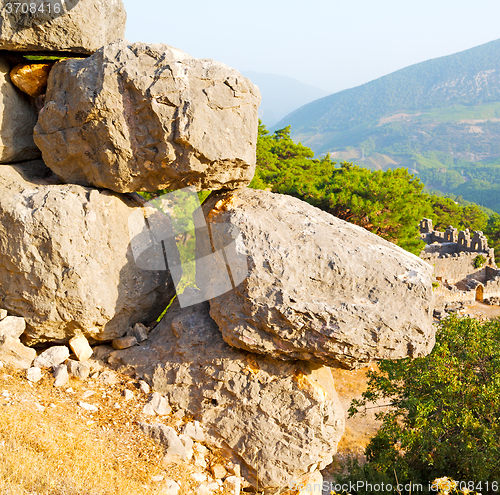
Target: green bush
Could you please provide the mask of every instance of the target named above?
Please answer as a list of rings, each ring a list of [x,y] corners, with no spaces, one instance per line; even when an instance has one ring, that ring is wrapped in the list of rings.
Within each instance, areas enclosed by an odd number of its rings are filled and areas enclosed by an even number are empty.
[[[422,358],[380,362],[379,371],[369,373],[368,388],[361,401],[354,401],[349,411],[350,415],[362,412],[368,402],[381,401],[392,405],[377,415],[383,424],[366,449],[367,463],[363,466],[352,466],[348,480],[377,480],[392,484],[396,478],[429,487],[429,482],[445,475],[459,481],[483,482],[483,493],[494,492],[485,486],[500,480],[500,320],[483,323],[471,318],[448,317],[440,326],[435,347],[431,354]]]
[[[476,269],[480,268],[486,263],[486,259],[484,256],[480,255],[478,255],[474,260],[474,266]]]

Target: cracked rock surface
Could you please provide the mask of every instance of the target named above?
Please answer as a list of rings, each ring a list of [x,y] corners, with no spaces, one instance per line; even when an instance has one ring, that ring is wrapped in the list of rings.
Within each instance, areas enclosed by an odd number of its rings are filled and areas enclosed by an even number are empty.
[[[156,391],[166,396],[172,407],[186,411],[201,422],[211,442],[222,447],[236,463],[241,464],[243,476],[255,486],[265,489],[266,493],[276,493],[305,476],[310,470],[321,469],[332,462],[338,442],[343,434],[345,421],[344,412],[336,393],[330,369],[320,365],[302,362],[278,361],[230,347],[223,341],[219,330],[210,316],[207,302],[183,309],[175,302],[143,346],[114,352],[112,357],[133,368],[137,373],[150,381]]]
[[[295,198],[260,190],[243,189],[229,193],[213,195],[203,206],[211,231],[218,234],[209,244],[219,249],[232,243],[236,253],[226,253],[228,258],[247,256],[249,276],[234,289],[218,297],[210,298],[210,313],[230,345],[276,358],[310,360],[351,369],[377,360],[424,356],[432,350],[435,340],[435,329],[432,324],[433,293],[431,276],[432,267],[412,254],[358,226],[348,223]],[[210,266],[203,260],[197,265],[197,278],[202,276],[207,286],[215,285],[226,265],[210,272]],[[208,255],[202,241],[198,259]]]
[[[49,77],[46,101],[35,130],[35,140],[48,167],[67,182],[107,188],[118,192],[151,191],[195,186],[199,190],[233,189],[247,185],[254,176],[260,94],[258,88],[235,70],[212,60],[194,58],[168,45],[137,43],[132,45],[124,40],[106,46],[85,60],[70,59],[56,63]]]
[[[124,334],[130,326],[140,321],[154,321],[166,306],[174,294],[169,291],[167,271],[148,271],[137,268],[130,245],[128,218],[139,207],[130,197],[118,195],[108,191],[63,184],[39,161],[31,161],[16,166],[0,165],[0,300],[9,313],[25,317],[26,323],[25,342],[29,344],[44,342],[68,342],[76,333],[95,340],[110,340]]]
[[[43,12],[40,8],[42,2],[37,2],[37,12],[24,13],[21,3],[18,7],[16,3],[3,1],[0,13],[0,49],[12,51],[31,52],[45,52],[49,51],[91,54],[101,47],[113,41],[123,38],[125,33],[126,13],[121,0],[67,0],[63,2],[45,2]],[[12,13],[7,7],[8,3],[12,4]],[[61,8],[54,10],[56,4]],[[29,6],[31,2],[24,2]]]

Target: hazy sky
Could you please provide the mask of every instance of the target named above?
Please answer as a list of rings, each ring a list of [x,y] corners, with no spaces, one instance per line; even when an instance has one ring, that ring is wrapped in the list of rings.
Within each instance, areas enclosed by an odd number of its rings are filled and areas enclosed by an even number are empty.
[[[500,0],[256,0],[244,2],[235,0],[123,0],[128,14],[126,37],[130,41],[160,42],[170,44],[196,57],[216,59],[237,69],[285,75],[332,92],[359,85],[412,64],[460,51],[500,38]]]

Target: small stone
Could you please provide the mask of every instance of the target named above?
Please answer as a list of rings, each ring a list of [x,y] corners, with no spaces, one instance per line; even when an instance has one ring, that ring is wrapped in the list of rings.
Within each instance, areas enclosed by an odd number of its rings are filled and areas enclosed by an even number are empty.
[[[176,411],[173,416],[175,418],[181,420],[185,417],[185,413],[182,409],[177,411]]]
[[[17,339],[8,336],[0,338],[0,360],[5,364],[18,369],[29,369],[36,357],[36,351],[33,349],[25,346]]]
[[[57,366],[67,360],[70,354],[69,349],[65,346],[54,346],[49,348],[36,357],[33,365],[42,368],[49,368]]]
[[[143,413],[149,415],[153,415],[157,414],[161,416],[167,415],[172,411],[168,403],[167,399],[157,392],[153,392],[149,398],[148,402],[143,409]]]
[[[3,309],[0,309],[0,321],[1,321],[7,317],[8,315],[8,314],[7,310]]]
[[[88,361],[93,354],[93,350],[89,344],[85,336],[81,335],[77,335],[70,340],[69,344],[73,352],[79,361]]]
[[[164,488],[160,491],[161,495],[177,495],[180,489],[180,487],[178,483],[173,480],[170,479],[165,481],[165,485]]]
[[[203,482],[207,480],[207,476],[206,475],[201,473],[195,472],[196,473],[192,473],[191,476],[195,481],[199,482]]]
[[[224,484],[224,488],[232,495],[240,495],[241,487],[241,481],[239,477],[235,476],[230,476],[225,479]]]
[[[136,339],[139,343],[144,341],[147,340],[148,336],[148,327],[141,323],[137,323],[132,330],[132,331],[131,335],[135,336]]]
[[[69,359],[66,364],[69,374],[77,378],[84,380],[89,377],[91,366],[87,363],[73,360]]]
[[[199,495],[211,495],[214,491],[218,491],[220,487],[219,488],[219,484],[214,482],[214,483],[198,485],[196,494]]]
[[[166,459],[173,460],[177,458],[180,460],[187,460],[186,450],[184,446],[173,428],[159,423],[154,423],[150,424],[144,423],[139,423],[139,426],[145,433],[164,446],[165,449]]]
[[[198,444],[194,444],[193,448],[194,456],[194,464],[197,466],[202,467],[200,468],[205,469],[207,468],[207,464],[206,459],[205,457],[208,452],[208,449],[202,445]]]
[[[0,337],[9,336],[17,340],[23,333],[25,331],[26,325],[25,319],[21,317],[9,316],[5,316],[4,318],[0,318]]]
[[[163,481],[164,477],[164,474],[158,474],[160,475],[153,476],[151,479],[151,481],[157,483]]]
[[[61,364],[57,366],[54,369],[53,375],[55,379],[54,386],[56,387],[60,387],[64,386],[68,383],[69,379],[69,377],[67,367],[65,364]]]
[[[316,472],[310,473],[303,477],[298,485],[300,487],[296,495],[322,495],[323,479],[323,475],[318,471],[314,471]]]
[[[211,467],[211,471],[215,479],[223,479],[226,475],[227,477],[227,472],[224,466],[220,464],[216,464]]]
[[[27,370],[26,376],[27,380],[28,380],[33,383],[36,383],[41,380],[42,376],[42,372],[40,368],[36,367],[32,367]]]
[[[188,436],[184,434],[180,434],[179,437],[183,444],[187,451],[193,449],[194,444],[192,439]]]
[[[193,447],[193,441],[189,436],[182,434],[179,437],[184,446],[186,450],[187,456],[189,460],[193,457],[194,452]]]
[[[49,74],[53,64],[48,64],[20,64],[15,66],[10,73],[11,82],[22,91],[35,98],[45,93]]]
[[[86,391],[82,394],[82,398],[85,399],[89,398],[90,397],[96,393],[95,391],[89,390],[87,391]]]
[[[110,386],[115,385],[119,382],[117,375],[113,371],[109,370],[105,370],[99,375],[98,380],[106,385]]]
[[[193,440],[201,443],[205,442],[205,434],[198,420],[193,422],[187,423],[183,431],[184,434],[188,436]]]
[[[113,340],[112,343],[112,347],[116,350],[121,350],[129,348],[135,346],[138,342],[135,336],[125,336]]]
[[[88,411],[93,412],[99,411],[98,410],[98,408],[94,405],[83,402],[84,401],[79,401],[78,404],[79,406]]]
[[[128,401],[133,399],[134,398],[134,394],[131,390],[125,389],[123,393],[125,401]]]
[[[232,475],[233,475],[237,477],[241,477],[241,470],[240,465],[232,462],[229,462],[226,466],[227,471]]]
[[[149,394],[150,390],[150,388],[149,384],[142,380],[139,383],[139,389],[145,394]]]
[[[10,66],[4,58],[0,58],[0,114],[2,118],[0,141],[0,164],[13,163],[33,159],[42,155],[33,140],[33,129],[37,121],[36,111],[26,95],[22,94],[12,83],[10,79]],[[3,18],[0,22],[2,26],[0,32],[0,39],[4,31]],[[1,18],[5,11],[5,3],[2,4]],[[5,306],[9,308],[9,302],[3,299]],[[9,229],[3,232],[11,232]],[[12,287],[8,287],[11,293]],[[11,276],[16,276],[11,272]]]

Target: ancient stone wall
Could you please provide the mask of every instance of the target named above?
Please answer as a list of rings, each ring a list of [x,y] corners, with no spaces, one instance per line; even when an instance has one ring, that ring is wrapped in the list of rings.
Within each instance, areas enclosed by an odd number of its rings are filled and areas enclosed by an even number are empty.
[[[420,223],[420,230],[421,238],[428,244],[419,256],[432,266],[434,270],[434,275],[438,284],[435,290],[435,306],[439,307],[449,302],[458,302],[471,303],[500,295],[500,272],[495,263],[494,250],[488,247],[488,241],[482,232],[476,230],[472,235],[468,230],[459,231],[451,226],[444,232],[434,231],[431,219],[423,219]],[[484,259],[482,267],[476,267],[475,259],[481,255]]]

